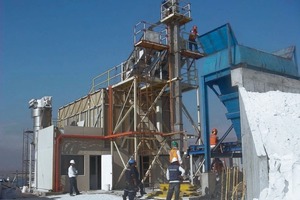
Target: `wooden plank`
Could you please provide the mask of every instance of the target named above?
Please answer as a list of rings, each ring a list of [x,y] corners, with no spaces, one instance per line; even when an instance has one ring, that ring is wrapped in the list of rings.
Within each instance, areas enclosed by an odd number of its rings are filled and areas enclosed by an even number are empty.
[[[153,42],[146,40],[141,40],[135,44],[135,46],[147,48],[154,49],[160,51],[168,49],[168,46],[166,45],[161,44]]]
[[[191,58],[195,59],[199,59],[205,56],[204,53],[193,51],[188,50],[184,49],[183,48],[180,52],[182,56]]]

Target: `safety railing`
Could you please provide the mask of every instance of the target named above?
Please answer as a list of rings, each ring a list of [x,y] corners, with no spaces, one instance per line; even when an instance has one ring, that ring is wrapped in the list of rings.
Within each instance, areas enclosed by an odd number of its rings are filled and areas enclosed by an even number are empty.
[[[167,45],[167,30],[166,26],[159,23],[154,24],[143,21],[141,21],[134,26],[134,44],[135,44],[141,40],[145,40],[156,43],[160,44]]]
[[[182,41],[181,45],[181,49],[183,49],[197,52],[198,53],[202,53],[204,54],[203,48],[201,43],[199,41],[197,36],[195,41],[189,41],[189,37],[190,33],[188,32],[182,31],[181,34]]]
[[[182,15],[183,16],[189,18],[191,18],[191,5],[188,1],[182,0],[178,0],[177,4],[176,2],[175,4],[175,0],[165,0],[161,5],[161,20],[162,20],[172,14]]]
[[[181,73],[182,83],[186,83],[186,84],[197,87],[199,84],[198,76],[198,72],[196,68],[195,67],[188,69],[190,68],[184,67],[183,67],[181,71]]]
[[[124,64],[127,62],[122,62],[121,64],[114,67],[101,74],[100,74],[92,79],[92,84],[91,88],[90,93],[94,92],[99,89],[102,88],[107,88],[108,86],[116,84],[122,81],[122,78],[125,73],[126,73],[124,70]]]
[[[128,71],[124,70],[127,62],[125,61],[120,64],[93,78],[91,88],[89,93],[92,93],[99,89],[103,88],[107,88],[108,86],[113,85],[119,83],[125,79],[123,78],[128,76],[127,75]],[[183,66],[181,76],[183,84],[184,83],[191,85],[197,86],[198,84],[198,73],[196,68],[194,67],[188,68],[187,66]]]

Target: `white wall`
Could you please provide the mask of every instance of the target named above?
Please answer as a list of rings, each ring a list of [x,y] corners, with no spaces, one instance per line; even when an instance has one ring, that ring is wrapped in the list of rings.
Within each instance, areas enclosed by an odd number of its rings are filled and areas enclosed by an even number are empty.
[[[42,191],[47,191],[52,190],[53,182],[53,173],[54,159],[53,161],[54,153],[54,126],[51,126],[46,128],[38,131],[38,142],[37,149],[38,147],[37,172],[38,172],[37,177],[37,190]]]
[[[259,198],[260,193],[264,188],[268,188],[269,183],[269,179],[268,175],[269,171],[268,160],[268,156],[259,137],[256,137],[255,127],[251,127],[248,120],[248,114],[246,108],[251,109],[253,105],[245,105],[243,98],[247,99],[247,95],[244,91],[258,92],[262,93],[270,91],[274,91],[278,90],[283,92],[300,93],[300,81],[296,79],[293,79],[278,75],[255,70],[248,68],[237,68],[231,71],[231,76],[232,86],[239,86],[240,115],[241,119],[242,146],[243,150],[243,169],[245,174],[247,189],[247,199]]]

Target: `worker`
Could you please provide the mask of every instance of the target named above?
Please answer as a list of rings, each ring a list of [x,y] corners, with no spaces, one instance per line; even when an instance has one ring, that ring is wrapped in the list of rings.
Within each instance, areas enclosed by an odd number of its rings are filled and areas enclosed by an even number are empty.
[[[214,158],[212,163],[211,166],[211,170],[212,172],[217,174],[221,174],[224,169],[224,167],[223,162],[219,159],[221,158]]]
[[[169,182],[168,192],[167,195],[166,200],[171,200],[174,192],[175,199],[174,197],[174,200],[179,200],[180,189],[180,185],[182,180],[185,173],[185,170],[180,166],[178,161],[176,157],[175,156],[172,160],[171,164],[168,166],[166,174],[166,177]]]
[[[222,161],[221,162],[220,158],[214,158],[212,163],[211,166],[211,170],[214,174],[215,172],[216,177],[216,181],[219,181],[220,179],[220,175],[221,177],[222,172],[224,172],[224,165]]]
[[[218,135],[217,137],[218,130],[215,128],[213,128],[210,136],[210,145],[211,149],[215,147],[217,145],[218,141]]]
[[[173,158],[175,157],[178,161],[180,165],[182,164],[182,160],[181,158],[180,151],[178,149],[178,143],[176,141],[172,141],[171,144],[171,149],[169,153],[169,159],[171,164]]]
[[[140,191],[140,195],[143,196],[145,194],[146,194],[143,183],[142,183],[140,179],[140,175],[137,169],[136,165],[136,161],[134,159],[130,159],[130,168],[132,169],[135,174],[137,178],[137,184]]]
[[[141,196],[142,196],[147,193],[145,192],[143,183],[140,180],[139,172],[138,171],[136,167],[136,161],[132,158],[128,161],[129,166],[126,170],[125,175],[125,181],[126,185],[124,190],[123,199],[123,200],[127,200],[126,199],[128,195],[129,200],[133,200],[136,196],[137,191],[141,190],[140,191]]]
[[[197,53],[198,51],[198,45],[196,40],[199,35],[198,32],[197,27],[198,26],[194,25],[191,30],[189,36],[188,40],[189,42],[189,50],[193,51],[193,46],[194,48],[194,49]]]
[[[77,186],[77,177],[76,179],[78,172],[78,171],[75,167],[75,162],[74,160],[70,160],[70,165],[68,169],[68,173],[70,184],[70,196],[74,196],[73,192],[77,193],[76,194],[76,195],[80,195],[81,194],[78,189]]]

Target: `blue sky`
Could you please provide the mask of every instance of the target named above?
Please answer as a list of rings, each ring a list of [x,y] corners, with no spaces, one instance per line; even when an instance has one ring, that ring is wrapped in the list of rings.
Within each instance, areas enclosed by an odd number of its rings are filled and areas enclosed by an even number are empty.
[[[126,60],[133,49],[133,26],[142,20],[153,23],[159,21],[160,13],[160,0],[117,0],[113,1],[91,0],[0,0],[0,153],[0,170],[7,169],[21,169],[22,157],[23,131],[28,129],[32,130],[33,124],[28,106],[28,101],[33,98],[39,99],[44,96],[53,96],[53,117],[56,118],[58,108],[87,94],[91,86],[92,78]],[[275,51],[294,44],[300,49],[300,2],[296,0],[253,0],[249,1],[233,0],[191,0],[193,21],[186,26],[188,31],[195,23],[201,35],[226,23],[230,23],[239,43],[250,47],[269,52]],[[296,58],[300,61],[299,50]]]

